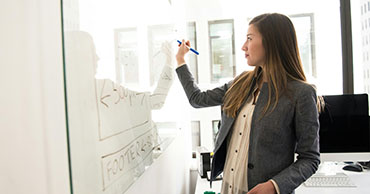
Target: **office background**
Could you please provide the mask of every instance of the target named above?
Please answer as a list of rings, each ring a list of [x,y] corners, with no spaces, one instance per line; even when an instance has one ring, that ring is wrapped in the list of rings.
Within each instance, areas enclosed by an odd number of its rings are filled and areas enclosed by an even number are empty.
[[[61,1],[40,0],[36,1],[14,1],[1,4],[1,26],[2,26],[0,51],[1,67],[1,128],[3,133],[1,143],[1,170],[8,173],[0,175],[0,183],[7,193],[70,193],[70,178],[68,166],[68,152],[64,90],[62,44]],[[240,49],[245,37],[248,19],[262,12],[279,12],[289,15],[293,18],[307,18],[310,25],[306,47],[307,51],[305,69],[309,76],[309,81],[314,82],[318,87],[319,94],[369,93],[369,33],[370,24],[369,13],[370,7],[368,1],[351,1],[352,29],[341,28],[341,24],[349,23],[341,17],[348,16],[348,1],[332,1],[321,2],[316,1],[293,3],[289,1],[269,1],[260,5],[253,5],[251,1],[244,5],[238,4],[242,1],[182,1],[186,9],[181,12],[190,30],[186,36],[194,41],[197,49],[201,54],[198,59],[191,59],[197,66],[192,67],[202,89],[216,86],[245,70],[245,61]],[[188,132],[183,139],[192,142],[192,150],[200,144],[211,150],[213,146],[214,128],[217,124],[219,108],[201,110],[187,109],[190,123]],[[190,174],[181,179],[181,185],[172,186],[176,194],[190,192]],[[218,52],[223,49],[227,49],[234,55],[226,59],[227,65],[211,61],[223,58]],[[167,126],[160,112],[153,114],[154,120],[158,120],[159,126]],[[220,29],[225,30],[229,33],[228,40],[218,41]],[[107,71],[103,76],[110,76],[116,80],[118,76]],[[183,152],[190,162],[192,156],[189,150]],[[185,174],[190,164],[184,164],[182,167]],[[146,191],[138,189],[142,181],[132,188],[137,191]],[[341,9],[346,12],[340,14],[340,3],[347,4]],[[226,74],[219,73],[221,68],[229,69]],[[67,5],[71,5],[74,1],[63,1]],[[349,54],[351,46],[353,50],[353,58]],[[351,69],[353,69],[353,81],[351,81]],[[302,33],[307,33],[307,29],[303,27]],[[352,44],[349,43],[348,37],[352,37]],[[221,42],[226,48],[218,47]],[[150,175],[159,174],[158,170]],[[173,155],[168,156],[170,162]],[[147,173],[142,176],[148,176],[151,174]],[[112,65],[113,72],[116,67]]]

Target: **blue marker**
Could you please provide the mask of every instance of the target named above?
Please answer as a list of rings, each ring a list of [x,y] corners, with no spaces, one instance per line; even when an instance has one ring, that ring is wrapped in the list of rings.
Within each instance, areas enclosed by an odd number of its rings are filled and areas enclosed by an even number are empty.
[[[185,45],[186,47],[190,49],[190,51],[194,52],[196,55],[199,55],[199,52],[194,49],[189,47],[190,46]],[[182,42],[178,40],[176,41],[180,44],[182,44]]]

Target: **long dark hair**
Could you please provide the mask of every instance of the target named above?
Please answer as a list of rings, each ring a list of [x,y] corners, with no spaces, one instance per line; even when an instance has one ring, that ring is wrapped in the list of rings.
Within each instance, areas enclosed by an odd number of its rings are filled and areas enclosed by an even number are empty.
[[[267,103],[263,110],[263,116],[269,109],[269,113],[273,111],[277,104],[280,96],[287,90],[287,82],[290,80],[295,80],[303,82],[306,82],[306,77],[304,73],[298,47],[296,33],[292,22],[287,16],[276,13],[272,13],[270,14],[262,14],[252,19],[249,24],[254,26],[258,30],[262,37],[262,42],[265,52],[265,63],[263,67],[263,74],[267,78],[269,94]],[[263,76],[259,76],[257,72],[262,67],[257,67],[252,71],[243,73],[234,79],[234,82],[226,93],[224,100],[223,110],[227,115],[235,118],[238,110],[243,103],[250,91],[255,87],[252,83],[255,78],[258,82],[262,81]]]

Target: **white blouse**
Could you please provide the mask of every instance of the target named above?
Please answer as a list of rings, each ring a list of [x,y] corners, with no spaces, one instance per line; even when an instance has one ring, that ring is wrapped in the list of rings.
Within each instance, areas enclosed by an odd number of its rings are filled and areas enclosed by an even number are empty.
[[[238,115],[234,124],[233,131],[231,135],[231,139],[229,144],[227,153],[226,160],[223,172],[223,180],[221,190],[221,194],[246,194],[248,191],[248,158],[249,142],[252,118],[255,106],[255,103],[258,99],[259,94],[259,90],[256,88],[253,93],[255,98],[250,97],[244,105]],[[277,193],[280,193],[276,183],[272,180]]]

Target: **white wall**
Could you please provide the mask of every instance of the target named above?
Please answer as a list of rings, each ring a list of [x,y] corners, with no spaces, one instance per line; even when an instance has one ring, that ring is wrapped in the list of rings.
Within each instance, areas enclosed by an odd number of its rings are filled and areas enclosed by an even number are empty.
[[[61,33],[60,4],[59,0],[44,0],[26,1],[17,0],[13,1],[0,1],[0,24],[1,28],[0,41],[0,62],[1,66],[0,77],[1,90],[0,99],[0,124],[1,128],[0,145],[0,173],[0,183],[1,193],[12,193],[17,194],[26,193],[49,194],[57,194],[69,193],[68,169],[63,86],[63,75]]]

